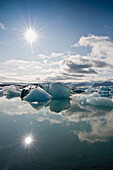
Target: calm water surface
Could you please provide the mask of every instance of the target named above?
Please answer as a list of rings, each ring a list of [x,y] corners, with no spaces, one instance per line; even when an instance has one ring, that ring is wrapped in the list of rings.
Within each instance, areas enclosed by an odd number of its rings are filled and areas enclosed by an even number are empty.
[[[87,106],[82,106],[78,104],[76,99],[77,95],[73,95],[70,100],[62,99],[64,100],[54,100],[50,102],[46,103],[39,103],[41,104],[24,102],[18,97],[14,98],[4,96],[0,97],[0,170],[58,170],[92,169],[113,169],[113,112],[112,108],[107,108]],[[33,139],[33,142],[27,146],[25,144],[25,137],[31,135]]]

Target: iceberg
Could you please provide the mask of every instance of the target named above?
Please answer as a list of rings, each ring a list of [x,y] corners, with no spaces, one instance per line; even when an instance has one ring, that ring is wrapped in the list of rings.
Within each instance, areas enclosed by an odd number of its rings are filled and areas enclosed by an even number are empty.
[[[32,89],[31,89],[28,95],[26,95],[23,99],[30,102],[37,102],[35,101],[44,102],[50,100],[52,98],[51,95],[46,92],[46,91],[39,87],[36,88]]]
[[[99,93],[101,97],[109,97],[110,95],[109,91],[98,91],[98,93]]]
[[[3,96],[3,90],[0,90],[0,96]]]
[[[105,107],[110,106],[108,107],[113,107],[113,103],[111,99],[109,98],[104,97],[100,97],[98,93],[92,93],[94,94],[86,95],[80,95],[78,98],[78,103],[80,103],[82,105],[89,105],[100,106]]]
[[[69,98],[71,89],[68,87],[60,83],[51,83],[50,86],[46,85],[42,87],[40,86],[28,86],[22,90],[21,94],[21,98],[28,101],[32,102],[39,101],[37,102],[42,102],[47,101],[51,99],[67,98]]]
[[[109,92],[110,95],[113,96],[113,90],[112,88]]]
[[[7,96],[14,97],[20,97],[21,92],[19,91],[8,89],[6,92]]]
[[[101,86],[98,92],[99,93],[101,97],[109,97],[110,95],[109,90],[110,92],[110,90],[109,86]]]
[[[97,92],[97,89],[93,88],[88,88],[87,90],[86,88],[85,94],[87,94]]]
[[[30,85],[26,87],[22,90],[21,95],[21,99],[22,99],[27,95],[29,94],[31,90],[35,88],[35,86],[30,86]]]
[[[45,91],[49,93],[49,85],[44,85],[43,87]]]
[[[49,91],[48,92],[52,97],[53,99],[64,98],[68,98],[70,95],[71,89],[68,87],[60,83],[51,83],[49,87]]]
[[[110,90],[109,86],[101,86],[100,89],[102,91],[110,91]]]
[[[7,98],[20,97],[21,92],[14,86],[16,85],[9,85],[11,86],[7,86],[3,87],[2,91],[3,89],[3,95],[6,95]]]

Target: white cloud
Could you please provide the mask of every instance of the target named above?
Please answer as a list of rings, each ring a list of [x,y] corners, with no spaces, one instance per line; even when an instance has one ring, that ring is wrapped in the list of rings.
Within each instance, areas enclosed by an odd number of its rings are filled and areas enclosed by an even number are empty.
[[[80,38],[78,43],[74,44],[74,47],[77,47],[82,46],[87,47],[87,46],[91,47],[91,53],[89,54],[91,57],[95,57],[104,59],[105,56],[105,59],[108,58],[112,59],[113,55],[113,42],[111,42],[109,37],[105,36],[100,36],[90,35],[88,36],[83,36]]]
[[[0,29],[5,30],[6,30],[6,28],[4,24],[0,22]]]
[[[64,56],[64,53],[57,53],[51,52],[51,54],[50,55],[40,54],[38,55],[40,58],[47,59],[55,58]]]
[[[84,132],[81,131],[76,133],[81,141],[87,141],[92,143],[97,142],[105,142],[111,137],[113,137],[113,128],[112,123],[113,119],[113,115],[112,114],[111,120],[107,117],[106,119],[102,120],[91,121],[90,123],[91,125],[91,131],[89,132],[84,131]]]
[[[82,55],[71,52],[57,53],[51,52],[50,55],[40,54],[36,59],[36,60],[29,61],[14,59],[8,60],[4,62],[0,62],[1,81],[10,81],[8,80],[17,81],[28,81],[35,82],[39,81],[42,82],[47,81],[51,81],[76,82],[80,81],[80,82],[93,80],[97,81],[100,80],[104,80],[111,79],[113,76],[113,66],[112,62],[113,58],[113,44],[110,40],[109,37],[103,36],[87,35],[89,36],[81,36],[79,42],[73,45],[76,47],[75,50],[81,46],[87,47],[91,48],[91,51],[85,55]],[[16,76],[12,75],[12,73],[16,73]]]

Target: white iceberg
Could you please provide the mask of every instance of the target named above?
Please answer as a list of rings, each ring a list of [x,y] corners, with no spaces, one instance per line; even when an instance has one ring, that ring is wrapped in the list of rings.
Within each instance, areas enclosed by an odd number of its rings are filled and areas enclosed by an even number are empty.
[[[9,89],[6,91],[7,96],[14,97],[19,97],[21,93],[22,92],[18,91]]]
[[[109,97],[110,95],[109,91],[103,91],[99,90],[98,93],[99,93],[101,97]]]
[[[100,89],[102,91],[109,91],[110,90],[109,86],[101,86]]]
[[[19,97],[21,93],[15,86],[16,85],[9,85],[11,86],[6,86],[2,88],[3,92],[4,93],[2,94],[7,96],[7,98]]]
[[[71,89],[68,87],[60,83],[51,83],[49,87],[49,92],[48,90],[49,94],[53,97],[52,98],[56,99],[61,98],[67,98],[71,95],[70,94]]]
[[[4,95],[3,94],[3,90],[0,89],[0,96]]]
[[[45,91],[49,93],[49,85],[44,85],[43,87]]]
[[[89,94],[92,93],[97,92],[97,89],[95,88],[89,88],[85,90],[85,94]]]
[[[28,95],[23,98],[25,100],[31,102],[37,102],[35,101],[43,102],[47,101],[51,99],[51,95],[49,95],[46,91],[39,87],[38,87],[34,89],[31,89],[31,90]]]
[[[111,99],[109,98],[104,97],[100,97],[98,93],[92,93],[94,94],[86,95],[80,95],[78,98],[78,103],[82,104],[83,105],[90,105],[99,106],[108,107],[106,106],[110,107],[113,107],[113,103]]]
[[[113,89],[111,87],[111,91],[110,89],[109,93],[112,97],[113,95]]]

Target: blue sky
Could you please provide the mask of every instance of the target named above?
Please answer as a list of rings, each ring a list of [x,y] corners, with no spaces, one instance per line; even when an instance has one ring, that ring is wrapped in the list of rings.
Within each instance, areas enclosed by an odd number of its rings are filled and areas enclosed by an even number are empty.
[[[7,82],[11,81],[16,82],[38,82],[53,81],[74,82],[108,80],[112,80],[113,76],[112,72],[113,44],[113,2],[110,0],[1,0],[0,3],[0,82]],[[31,45],[24,37],[26,31],[30,26],[38,32],[39,36],[35,42]]]

